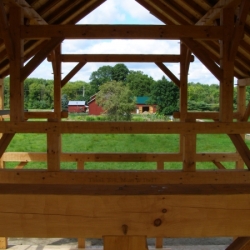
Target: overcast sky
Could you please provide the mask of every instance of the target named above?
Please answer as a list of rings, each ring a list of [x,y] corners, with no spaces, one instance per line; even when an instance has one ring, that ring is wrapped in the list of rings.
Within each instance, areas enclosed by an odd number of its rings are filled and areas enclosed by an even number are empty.
[[[149,40],[82,40],[65,40],[62,45],[62,53],[73,54],[96,54],[101,53],[126,54],[179,54],[179,41]],[[163,24],[134,0],[108,0],[79,22],[81,24]],[[195,62],[191,63],[189,74],[189,82],[198,82],[207,84],[218,83],[217,79],[195,58]],[[161,79],[164,74],[154,63],[125,63],[129,70],[141,71],[157,80]],[[89,82],[89,78],[92,72],[104,65],[110,65],[114,67],[115,63],[87,63],[75,76],[71,81],[80,80]],[[49,79],[53,78],[51,63],[45,61],[28,77],[33,77]],[[74,63],[63,63],[62,69],[63,77],[77,64]],[[179,79],[179,63],[175,64],[166,64]]]

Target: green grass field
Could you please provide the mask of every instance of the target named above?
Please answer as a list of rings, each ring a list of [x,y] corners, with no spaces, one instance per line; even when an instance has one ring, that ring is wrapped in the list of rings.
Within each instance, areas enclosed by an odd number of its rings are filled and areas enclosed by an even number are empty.
[[[179,135],[155,135],[151,134],[139,135],[133,134],[129,135],[117,134],[105,134],[101,135],[97,134],[66,134],[62,136],[62,148],[63,152],[125,152],[134,152],[138,153],[145,152],[170,152],[168,153],[178,152],[179,142]],[[43,134],[16,134],[14,138],[7,149],[8,152],[46,152],[46,136]],[[234,146],[226,135],[197,135],[197,152],[234,152],[235,150]],[[85,169],[132,169],[147,170],[156,168],[156,163],[90,163],[85,163]],[[39,162],[33,162],[27,164],[25,168],[46,168],[46,164]],[[215,169],[215,166],[211,163],[198,163],[196,168],[203,169]],[[182,163],[165,163],[165,169],[181,169]],[[76,163],[62,163],[61,167],[65,169],[76,169]],[[17,165],[17,163],[7,163],[6,167],[11,168]],[[233,168],[234,163],[222,163],[229,168]],[[250,145],[250,141],[247,141],[248,146]]]

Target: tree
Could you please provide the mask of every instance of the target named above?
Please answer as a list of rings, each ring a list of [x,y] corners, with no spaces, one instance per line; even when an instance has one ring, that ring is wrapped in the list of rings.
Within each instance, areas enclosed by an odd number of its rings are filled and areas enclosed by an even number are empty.
[[[129,69],[125,66],[127,65],[121,64],[117,64],[113,67],[112,74],[112,80],[115,81],[120,82],[118,81],[125,82],[128,74],[129,74]]]
[[[126,121],[131,120],[132,114],[131,116],[131,112],[135,110],[135,99],[128,87],[126,86],[121,82],[111,81],[100,86],[100,91],[97,93],[96,97],[96,101],[98,105],[102,107],[105,111],[109,120],[115,121],[128,120]]]
[[[92,72],[91,76],[90,77],[90,82],[93,94],[94,94],[99,91],[99,87],[103,84],[107,82],[108,82],[112,81],[113,67],[109,66],[102,66],[96,71]]]
[[[148,75],[143,74],[143,72],[139,71],[130,71],[128,75],[127,76],[126,83],[135,96],[149,96],[151,91],[151,87],[154,83],[154,82],[153,78],[148,76]]]
[[[68,109],[68,99],[66,94],[63,94],[61,98],[61,100],[62,110],[63,110],[67,111]]]
[[[157,104],[158,113],[165,115],[172,115],[173,113],[174,112],[178,110],[179,93],[179,89],[174,83],[169,81],[163,76],[161,80],[157,81],[151,91],[151,93],[149,101],[151,104]]]

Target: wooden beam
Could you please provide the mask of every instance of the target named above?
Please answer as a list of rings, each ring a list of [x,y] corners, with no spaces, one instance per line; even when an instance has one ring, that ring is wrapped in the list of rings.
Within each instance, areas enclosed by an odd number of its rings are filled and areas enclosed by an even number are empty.
[[[10,134],[8,133],[4,133],[6,134],[3,134],[0,140],[0,158],[1,158],[7,148],[9,144],[13,138],[15,134],[14,133]]]
[[[0,169],[0,183],[7,184],[39,184],[80,185],[155,185],[153,184],[162,185],[171,185],[169,184],[182,185],[186,184],[201,185],[220,184],[231,185],[250,184],[250,172],[247,170],[217,170],[205,171],[205,170],[193,172],[173,171],[130,171],[79,171],[70,171],[66,170],[62,171],[32,170],[16,170]],[[198,187],[202,190],[202,185]],[[249,193],[249,186],[248,191]]]
[[[238,123],[240,121],[246,121],[248,120],[248,116],[247,118],[245,117],[244,116],[246,108],[246,87],[244,86],[239,86],[238,84],[237,89],[237,110],[240,115],[241,116],[237,119]],[[244,162],[241,157],[240,157],[238,161],[236,161],[236,168],[239,169],[244,169]],[[241,134],[242,139],[244,140],[245,138],[245,134]],[[250,104],[249,107],[250,109]]]
[[[232,134],[228,136],[230,137],[230,138],[233,143],[234,144],[242,159],[245,163],[249,170],[250,168],[250,151],[248,147],[241,136],[239,135],[241,134]]]
[[[204,49],[199,43],[195,41],[191,38],[181,38],[182,42],[184,42],[187,46],[194,54],[210,71],[219,81],[222,79],[223,73],[219,66],[213,61]]]
[[[248,121],[250,114],[250,101],[249,101],[245,111],[241,120],[241,121],[245,122]]]
[[[233,37],[231,41],[230,48],[230,53],[229,57],[231,60],[235,60],[236,54],[237,53],[240,42],[243,38],[245,30],[244,28],[247,17],[249,12],[250,2],[249,0],[241,0],[240,10],[239,13],[234,29],[233,33]]]
[[[217,161],[213,161],[214,165],[219,169],[224,169],[225,170],[226,169],[221,163]]]
[[[20,80],[23,81],[39,66],[51,51],[63,41],[63,39],[61,38],[53,38],[45,44],[44,43],[44,47],[37,53],[36,54],[21,70],[21,73]],[[47,25],[46,27],[48,27]]]
[[[139,62],[144,63],[153,62],[157,62],[162,63],[160,62],[176,63],[180,62],[181,58],[181,56],[180,55],[156,54],[107,54],[77,54],[79,55],[71,54],[61,54],[60,58],[62,62],[80,62],[84,63],[91,62]],[[194,62],[194,57],[190,57],[190,61]],[[51,57],[48,57],[48,61],[51,61]]]
[[[28,162],[21,162],[14,168],[17,169],[23,169],[25,166],[25,164],[26,166]]]
[[[250,238],[250,237],[239,237],[235,239],[226,249],[227,250],[246,250],[249,249],[244,247],[248,246],[249,248]]]
[[[115,249],[124,250],[139,250],[137,249],[144,250],[148,250],[146,236],[104,236],[103,238],[104,246],[103,250],[117,250]]]
[[[214,20],[220,17],[221,10],[224,8],[229,7],[236,7],[240,2],[240,0],[219,0],[211,9],[207,11],[207,13],[195,24],[198,25],[207,25],[212,24]]]
[[[4,43],[7,53],[9,60],[13,60],[14,58],[14,48],[13,41],[11,35],[10,29],[6,14],[4,6],[2,0],[0,0],[0,24],[1,22],[0,29],[0,33],[3,39]]]
[[[190,134],[235,134],[250,133],[250,129],[249,122],[199,122],[194,123],[190,122],[133,122],[130,123],[126,122],[70,122],[66,121],[58,122],[52,122],[46,123],[42,121],[20,122],[6,122],[8,121],[0,123],[0,133],[50,133],[59,132],[63,134],[66,133],[76,133],[115,134],[129,134],[133,133],[138,134],[183,134],[181,133]]]
[[[172,82],[176,84],[176,87],[177,85],[180,89],[180,80],[166,67],[168,66],[166,66],[161,62],[155,62],[156,65],[169,77]]]
[[[239,86],[250,86],[250,78],[245,78],[243,79],[238,79],[238,82],[237,82]]]
[[[187,115],[187,119],[207,119],[218,120],[219,118],[219,112],[188,112]],[[239,112],[234,112],[233,114],[233,118],[235,119],[239,119],[241,116]],[[174,112],[173,115],[174,118],[176,119],[180,118],[180,112]]]
[[[233,119],[233,94],[234,84],[234,60],[230,59],[229,55],[230,51],[230,44],[232,39],[234,23],[234,9],[223,9],[221,15],[221,24],[224,28],[223,33],[224,37],[220,44],[220,51],[221,59],[220,64],[223,74],[223,76],[220,81],[220,121],[225,122],[231,122]]]
[[[127,236],[168,237],[236,237],[239,235],[249,235],[249,219],[250,214],[248,201],[250,198],[250,194],[221,195],[223,194],[205,195],[200,194],[194,195],[112,195],[55,195],[48,194],[40,195],[26,195],[0,194],[1,203],[0,221],[5,227],[0,227],[0,235],[12,237],[31,237],[54,238],[61,237],[70,238],[81,237],[81,235],[85,235],[90,238],[99,238],[106,234],[109,235],[124,236],[122,226],[126,223],[128,229]],[[165,213],[161,212],[164,208],[168,211]],[[234,225],[240,225],[238,228]],[[233,198],[235,202],[231,202]]]
[[[203,39],[207,40],[214,39],[221,39],[223,30],[221,27],[213,26],[204,26],[182,25],[52,25],[46,26],[40,25],[33,25],[29,26],[21,26],[21,35],[23,39],[47,39],[53,37],[64,39],[161,39],[178,39],[186,37],[191,37],[194,39]]]
[[[87,63],[81,62],[80,62],[62,79],[61,83],[61,87],[65,86],[65,84],[69,82],[75,74],[79,72],[80,69],[81,71],[81,68]]]
[[[26,120],[31,119],[43,119],[41,118],[48,119],[54,119],[58,116],[53,112],[41,111],[42,112],[37,111],[39,112],[35,112],[31,111],[33,112],[24,112],[24,117]],[[62,118],[68,118],[68,112],[66,111],[61,111],[60,116]]]
[[[23,81],[20,76],[21,70],[23,66],[23,60],[24,42],[22,38],[21,40],[20,33],[20,27],[24,21],[22,12],[20,8],[13,5],[10,9],[10,24],[11,34],[13,41],[15,41],[14,45],[14,49],[15,53],[12,61],[10,61],[10,121],[20,121],[24,120],[24,92]]]
[[[9,4],[14,4],[14,5],[19,7],[23,9],[22,10],[24,14],[24,16],[32,21],[32,24],[45,25],[48,23],[31,7],[25,0],[18,0],[18,2],[14,0],[2,0],[5,2]]]
[[[61,162],[77,162],[79,166],[78,170],[79,169],[83,169],[84,162],[157,162],[158,169],[164,170],[164,162],[182,162],[182,155],[178,153],[62,153],[60,158]],[[5,152],[2,157],[3,161],[8,162],[29,162],[33,161],[44,162],[47,160],[46,153],[22,152]],[[210,162],[214,161],[223,162],[227,161],[228,162],[237,161],[239,157],[237,153],[197,153],[195,156],[195,161],[200,162]]]

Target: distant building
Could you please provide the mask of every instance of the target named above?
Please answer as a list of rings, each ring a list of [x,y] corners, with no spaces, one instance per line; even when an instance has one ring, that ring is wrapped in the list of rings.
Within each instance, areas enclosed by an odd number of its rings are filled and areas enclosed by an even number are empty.
[[[68,106],[68,112],[71,113],[77,113],[86,112],[86,111],[88,107],[87,105],[86,107],[86,102],[84,101],[69,101]]]
[[[88,103],[89,111],[89,115],[99,115],[105,112],[104,111],[102,108],[103,107],[98,106],[98,104],[96,102],[96,94],[90,97],[90,101]]]
[[[145,112],[151,113],[155,113],[156,111],[156,105],[153,105],[147,104],[149,97],[136,97],[136,113],[139,114]],[[90,100],[88,103],[89,111],[89,115],[99,115],[104,113],[104,109],[103,111],[102,107],[98,106],[96,102],[96,94],[92,96],[91,96]]]
[[[136,113],[139,114],[145,112],[151,113],[155,113],[156,111],[156,105],[151,105],[147,103],[149,99],[149,97],[141,96],[143,97],[136,97]]]

